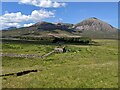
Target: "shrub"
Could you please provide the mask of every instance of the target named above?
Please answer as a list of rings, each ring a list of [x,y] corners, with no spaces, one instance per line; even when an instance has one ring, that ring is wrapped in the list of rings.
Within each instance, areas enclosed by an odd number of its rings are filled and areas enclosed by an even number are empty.
[[[91,39],[87,37],[46,37],[48,36],[44,37],[33,37],[28,36],[24,37],[19,37],[20,39],[25,40],[33,40],[45,42],[57,43],[58,42],[71,43],[85,44],[89,44],[91,41]]]

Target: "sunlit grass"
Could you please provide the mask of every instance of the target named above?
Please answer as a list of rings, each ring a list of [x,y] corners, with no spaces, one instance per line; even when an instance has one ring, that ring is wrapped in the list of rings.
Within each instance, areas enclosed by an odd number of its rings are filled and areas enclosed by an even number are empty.
[[[43,71],[39,72],[36,72],[17,77],[18,76],[11,76],[3,77],[3,87],[6,88],[117,88],[118,86],[118,45],[117,40],[95,40],[95,41],[100,43],[100,46],[88,45],[87,46],[81,45],[64,45],[66,46],[67,52],[66,53],[54,54],[43,59],[37,58],[30,58],[32,59],[25,58],[21,58],[3,57],[3,74],[8,73],[15,72],[32,69],[40,69]],[[7,43],[3,43],[3,52],[5,52],[10,53],[8,52],[17,53],[31,53],[35,54],[39,52],[40,55],[44,54],[54,49],[55,45],[47,45],[31,44]],[[24,51],[28,50],[28,52]]]

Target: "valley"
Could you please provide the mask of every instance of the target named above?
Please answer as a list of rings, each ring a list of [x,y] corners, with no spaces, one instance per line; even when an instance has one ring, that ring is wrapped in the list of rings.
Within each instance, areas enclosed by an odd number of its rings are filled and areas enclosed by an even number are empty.
[[[3,70],[1,75],[2,79],[2,84],[3,88],[117,88],[118,86],[118,30],[112,26],[96,18],[90,18],[75,25],[66,23],[57,23],[39,22],[33,25],[28,27],[14,28],[9,28],[9,30],[1,30],[2,34],[1,38],[2,42],[1,45],[2,67]],[[60,51],[64,47],[66,52]],[[56,47],[58,51],[55,52]]]

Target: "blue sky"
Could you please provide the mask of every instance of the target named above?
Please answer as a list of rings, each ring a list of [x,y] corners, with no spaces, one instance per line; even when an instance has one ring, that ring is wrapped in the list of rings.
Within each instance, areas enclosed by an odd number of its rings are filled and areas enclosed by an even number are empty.
[[[54,7],[45,8],[41,7],[37,7],[33,5],[24,4],[20,4],[17,2],[3,2],[2,5],[2,15],[6,14],[4,13],[6,12],[11,13],[15,13],[20,12],[25,15],[30,15],[32,11],[37,10],[43,9],[47,11],[51,11],[55,13],[54,17],[46,18],[42,19],[42,21],[54,22],[58,22],[58,21],[67,23],[71,23],[75,24],[80,22],[85,19],[92,17],[95,17],[104,21],[114,26],[114,27],[118,27],[118,3],[116,2],[95,2],[97,3],[93,2],[66,2],[66,6],[64,7],[52,8]],[[31,23],[32,23],[32,21],[28,21],[26,22],[25,23],[28,23],[26,24]],[[21,22],[22,23],[24,23],[25,22]]]

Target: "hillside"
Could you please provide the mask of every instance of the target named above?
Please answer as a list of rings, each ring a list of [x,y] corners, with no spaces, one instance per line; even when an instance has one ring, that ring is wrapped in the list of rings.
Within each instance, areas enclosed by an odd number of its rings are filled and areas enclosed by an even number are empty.
[[[82,36],[94,38],[117,38],[117,29],[115,28],[111,25],[94,17],[87,19],[82,21],[82,22],[76,24],[62,23],[57,23],[43,22],[45,21],[39,22],[29,27],[15,28],[11,30],[12,29],[8,30],[2,30],[2,36],[5,37],[23,36],[33,36],[31,37],[38,36],[50,36],[48,35],[57,36],[73,36],[71,35],[78,36]]]

